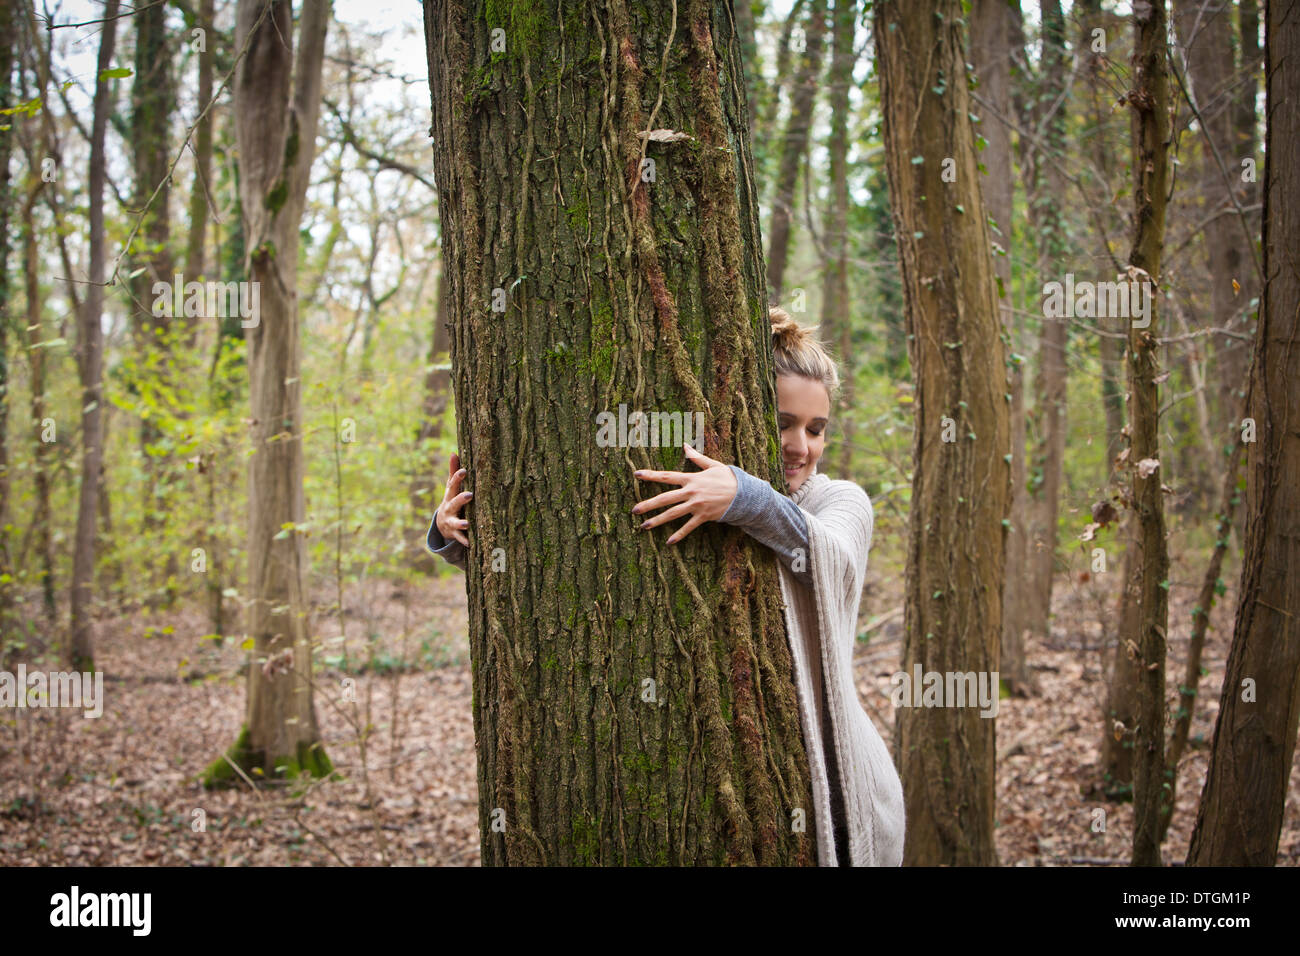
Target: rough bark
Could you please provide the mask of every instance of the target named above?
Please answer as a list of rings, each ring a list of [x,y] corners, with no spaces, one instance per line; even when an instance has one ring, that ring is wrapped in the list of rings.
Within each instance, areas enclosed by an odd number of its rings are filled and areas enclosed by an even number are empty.
[[[782,293],[788,256],[796,188],[800,164],[807,151],[812,124],[812,116],[821,70],[826,22],[827,0],[810,0],[808,20],[805,29],[806,44],[797,74],[792,83],[791,105],[783,136],[772,211],[767,260],[767,274],[771,304],[777,304]]]
[[[961,4],[955,0],[898,3],[892,0],[874,5],[884,135],[916,392],[912,500],[908,549],[903,670],[998,672],[1006,521],[1010,499],[1009,426],[1005,363],[989,228],[980,188],[966,74]],[[900,708],[896,739],[908,821],[906,864],[993,865],[995,723],[970,707]],[[944,159],[954,160],[955,182],[944,181]],[[945,417],[955,423],[955,441],[944,441]]]
[[[1300,313],[1300,273],[1295,260],[1300,241],[1296,212],[1300,207],[1300,171],[1293,160],[1300,145],[1300,122],[1294,105],[1300,101],[1300,72],[1294,64],[1300,53],[1300,20],[1294,3],[1270,2],[1265,4],[1266,148],[1263,229],[1264,281],[1247,406],[1258,432],[1247,453],[1246,530],[1237,610],[1208,770],[1187,860],[1188,865],[1271,865],[1275,864],[1300,716],[1300,526],[1300,441],[1294,424],[1300,420]]]
[[[832,55],[828,84],[828,103],[830,118],[828,142],[830,182],[824,236],[827,258],[825,269],[820,329],[822,336],[836,347],[840,364],[842,386],[835,415],[840,477],[850,478],[851,470],[854,357],[851,345],[852,338],[848,264],[849,250],[847,223],[849,202],[848,173],[850,90],[856,58],[854,45],[857,10],[856,0],[835,0],[832,31]]]
[[[1022,334],[1012,305],[1011,258],[1013,223],[1013,200],[1010,87],[1011,25],[1007,0],[974,0],[970,16],[971,61],[978,79],[978,104],[975,111],[983,118],[979,128],[987,144],[980,157],[985,170],[980,181],[987,209],[996,226],[992,240],[995,250],[993,263],[998,282],[1001,324],[1009,352],[1019,353]],[[1007,365],[1011,398],[1010,419],[1011,488],[1010,523],[1007,534],[1005,580],[1012,583],[1026,580],[1028,515],[1026,481],[1024,377],[1022,363],[1014,358]],[[1024,644],[1027,619],[1023,587],[1004,587],[1000,674],[1009,691],[1020,696],[1033,690],[1035,682],[1029,669]]]
[[[1120,634],[1136,648],[1137,684],[1137,724],[1134,743],[1133,787],[1134,805],[1133,865],[1160,865],[1159,811],[1165,778],[1164,757],[1165,670],[1169,575],[1162,486],[1165,467],[1143,468],[1142,462],[1160,461],[1157,339],[1157,297],[1169,186],[1170,98],[1166,53],[1166,17],[1164,0],[1134,9],[1133,87],[1127,95],[1131,118],[1134,213],[1134,235],[1129,257],[1130,268],[1151,282],[1149,327],[1130,321],[1128,344],[1128,375],[1131,429],[1128,461],[1136,546],[1126,587],[1136,600],[1135,629]]]
[[[770,342],[739,46],[728,4],[678,0],[676,20],[668,0],[602,7],[566,0],[506,12],[481,0],[432,0],[424,5],[433,116],[434,159],[443,233],[459,451],[473,493],[467,573],[483,864],[814,864],[809,780],[773,557],[736,529],[707,524],[673,547],[662,531],[640,532],[629,508],[661,487],[635,483],[632,467],[685,467],[680,448],[599,447],[596,414],[619,409],[704,414],[703,452],[766,479],[780,474]],[[685,132],[689,140],[648,141],[642,130]],[[491,53],[493,29],[505,50]]]
[[[296,64],[291,4],[285,0],[239,0],[234,48],[248,50],[236,70],[234,110],[248,278],[260,285],[260,320],[246,329],[254,455],[249,460],[249,594],[248,630],[254,642],[248,676],[247,723],[232,749],[209,769],[208,784],[230,779],[229,763],[260,768],[266,776],[325,775],[333,768],[321,745],[312,694],[312,652],[306,590],[309,573],[305,537],[296,530],[305,520],[300,389],[300,330],[297,303],[298,234],[316,142],[321,92],[321,66],[332,3],[305,2],[300,21]]]

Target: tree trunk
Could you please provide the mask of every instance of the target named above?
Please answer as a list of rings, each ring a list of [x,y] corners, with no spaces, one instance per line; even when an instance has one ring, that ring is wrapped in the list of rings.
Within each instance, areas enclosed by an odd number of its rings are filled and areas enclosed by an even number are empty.
[[[1300,173],[1293,159],[1300,146],[1300,120],[1293,105],[1300,101],[1300,71],[1293,66],[1300,53],[1300,21],[1293,6],[1276,2],[1265,4],[1265,67],[1268,117],[1263,221],[1264,283],[1247,406],[1258,432],[1247,453],[1247,525],[1233,641],[1227,664],[1211,756],[1187,861],[1189,865],[1272,866],[1276,859],[1300,714],[1300,513],[1300,441],[1294,425],[1300,418],[1300,354],[1294,346],[1300,331],[1300,274],[1294,257],[1300,242],[1295,210],[1300,207]]]
[[[1032,490],[1027,506],[1029,521],[1026,549],[1025,627],[1043,639],[1050,633],[1051,601],[1056,563],[1058,503],[1063,476],[1066,429],[1067,318],[1042,315],[1035,392],[1036,445],[1034,450]],[[1062,170],[1066,140],[1064,96],[1069,55],[1065,45],[1064,20],[1059,0],[1041,0],[1043,48],[1041,73],[1030,115],[1033,127],[1041,131],[1041,143],[1021,143],[1030,160],[1030,226],[1038,237],[1037,263],[1040,282],[1061,280],[1060,271],[1069,251],[1062,208],[1067,186]]]
[[[1216,596],[1225,593],[1224,583],[1220,575],[1229,544],[1235,513],[1241,497],[1238,487],[1244,446],[1239,429],[1231,447],[1221,481],[1220,502],[1216,517],[1216,540],[1192,614],[1193,619],[1183,680],[1179,687],[1179,708],[1175,715],[1175,726],[1165,754],[1169,790],[1162,800],[1159,838],[1162,845],[1172,818],[1177,790],[1178,766],[1187,742],[1198,692],[1205,635],[1209,626],[1209,615],[1216,602]],[[1238,414],[1237,421],[1245,416]]]
[[[1001,322],[1010,352],[1019,353],[1022,335],[1012,306],[1011,257],[1013,226],[1013,195],[1011,138],[1010,55],[1011,25],[1006,0],[975,0],[970,14],[971,60],[978,78],[980,129],[987,143],[981,158],[986,171],[979,181],[989,214],[996,225],[994,267],[998,281]],[[1006,540],[1006,582],[1026,581],[1028,515],[1026,483],[1024,379],[1020,360],[1009,361],[1011,485],[1010,522]],[[1035,687],[1023,644],[1027,622],[1023,587],[1013,586],[1003,588],[1000,678],[1013,694],[1024,695]]]
[[[34,217],[34,207],[40,191],[44,187],[39,170],[29,171],[29,192],[23,208],[23,224],[27,341],[31,393],[30,408],[30,425],[33,444],[33,471],[36,501],[31,526],[37,545],[43,605],[47,624],[53,628],[57,617],[55,594],[54,561],[51,525],[51,487],[49,469],[50,442],[57,440],[57,424],[52,421],[47,427],[45,409],[45,370],[47,349],[44,342],[42,304],[39,277],[40,264]]]
[[[1254,262],[1246,230],[1235,211],[1234,192],[1243,200],[1250,184],[1242,182],[1241,157],[1254,157],[1253,147],[1245,153],[1238,138],[1241,109],[1233,88],[1242,78],[1235,70],[1232,42],[1233,35],[1232,4],[1223,0],[1174,0],[1175,24],[1186,58],[1186,80],[1199,117],[1198,147],[1200,191],[1205,207],[1197,212],[1207,218],[1219,214],[1205,225],[1201,240],[1206,256],[1206,278],[1209,284],[1210,326],[1238,333],[1250,331],[1248,305],[1254,294]],[[1250,343],[1225,334],[1215,337],[1220,402],[1223,416],[1237,413],[1249,371]],[[1254,124],[1254,110],[1250,110],[1250,125]],[[1204,465],[1218,465],[1213,457]],[[1211,476],[1221,478],[1216,468]]]
[[[640,532],[630,507],[658,490],[634,482],[632,468],[684,467],[680,447],[603,447],[596,415],[620,409],[704,414],[703,451],[765,479],[781,474],[770,341],[740,55],[727,5],[694,0],[661,0],[597,7],[574,0],[541,3],[524,17],[482,0],[430,0],[424,6],[460,454],[473,493],[467,575],[483,864],[814,864],[811,794],[774,558],[737,529],[707,524],[673,547],[660,530]],[[674,130],[688,139],[651,141],[645,130]]]
[[[295,64],[291,4],[282,0],[240,0],[237,10],[235,49],[249,48],[236,71],[234,108],[248,276],[260,289],[260,317],[246,328],[254,455],[249,459],[249,629],[254,645],[248,680],[247,724],[229,753],[209,768],[208,785],[231,779],[231,762],[247,770],[259,766],[267,776],[327,775],[333,768],[320,743],[312,692],[312,653],[306,584],[310,576],[305,538],[297,529],[305,520],[300,389],[300,341],[297,302],[298,233],[315,146],[321,94],[321,68],[332,3],[314,2],[303,4]]]
[[[424,535],[430,515],[440,500],[437,495],[444,484],[448,470],[448,458],[441,455],[441,442],[446,411],[451,399],[451,376],[448,360],[449,347],[447,280],[444,272],[439,277],[435,299],[436,303],[428,363],[430,367],[426,374],[420,427],[416,437],[417,446],[431,450],[426,469],[413,478],[411,497],[414,512],[422,523],[414,562],[417,569],[425,573],[433,573],[436,559],[424,545]]]
[[[760,73],[753,8],[751,0],[736,0],[733,4],[737,33],[740,41],[742,66],[745,77],[747,112],[747,127],[750,143],[754,141],[756,130],[756,122],[760,104]]]
[[[195,133],[195,177],[189,197],[189,227],[186,255],[186,268],[191,280],[202,281],[206,278],[206,230],[209,214],[209,194],[213,191],[212,174],[213,137],[212,132],[213,117],[211,111],[197,122]],[[199,53],[196,111],[201,114],[212,98],[214,47],[217,39],[213,34],[214,0],[199,0],[197,27],[203,30],[205,39],[204,48]],[[188,346],[193,347],[199,326],[198,320],[186,317]]]
[[[175,102],[164,3],[142,6],[134,15],[136,29],[135,72],[132,90],[131,140],[135,178],[132,212],[144,217],[132,251],[138,273],[130,281],[131,295],[136,306],[131,325],[138,365],[133,384],[145,406],[146,414],[141,417],[139,437],[144,481],[141,534],[156,539],[165,525],[169,508],[162,486],[167,480],[168,456],[160,455],[158,445],[164,434],[157,420],[170,412],[165,396],[172,392],[172,343],[170,337],[171,319],[153,314],[153,284],[173,281],[169,213],[170,121]],[[151,603],[169,576],[155,565],[149,569],[152,578]]]
[[[854,400],[854,363],[848,271],[848,244],[847,219],[849,202],[848,173],[850,90],[856,60],[854,43],[857,11],[856,0],[835,0],[832,34],[832,56],[828,87],[828,104],[831,116],[828,149],[830,161],[830,186],[825,223],[825,243],[827,254],[822,305],[821,334],[836,347],[841,368],[842,388],[834,418],[838,423],[839,475],[846,479],[852,476],[851,464]]]
[[[112,94],[110,81],[100,77],[111,67],[115,44],[119,0],[107,0],[98,59],[88,174],[89,192],[89,281],[78,328],[78,345],[82,378],[82,468],[75,538],[71,595],[71,640],[70,661],[73,671],[94,671],[93,626],[91,615],[94,591],[97,507],[103,457],[102,424],[104,397],[102,385],[103,351],[102,319],[105,263],[103,195],[106,177],[105,142]]]
[[[771,219],[767,265],[770,304],[779,303],[784,283],[799,166],[807,150],[812,124],[813,109],[820,75],[826,22],[827,0],[810,0],[810,12],[805,32],[806,44],[799,71],[793,82],[790,111],[781,145],[781,155]]]
[[[980,190],[958,0],[875,4],[874,10],[884,136],[906,308],[909,348],[916,385],[912,504],[909,526],[903,670],[987,673],[993,681],[998,670],[1006,525],[1010,499],[1009,426],[1005,362],[989,228]],[[896,738],[909,826],[904,859],[907,864],[993,865],[995,723],[974,707],[900,708]]]
[[[1138,721],[1135,735],[1133,777],[1134,812],[1133,865],[1160,865],[1159,812],[1165,779],[1164,756],[1164,697],[1169,565],[1164,521],[1159,421],[1156,294],[1159,280],[1169,182],[1170,104],[1166,52],[1165,0],[1134,9],[1133,89],[1128,94],[1131,122],[1135,230],[1128,262],[1139,278],[1150,280],[1149,326],[1130,320],[1128,347],[1128,374],[1131,434],[1127,466],[1130,470],[1135,544],[1127,587],[1137,599],[1134,630],[1120,633],[1136,647]]]
[[[11,188],[10,162],[13,129],[0,132],[0,633],[11,633],[11,615],[14,602],[13,575],[14,568],[10,545],[9,506],[11,485],[9,471],[9,416],[10,398],[9,341],[11,294],[9,266],[11,249],[10,227],[14,198]],[[15,12],[9,0],[0,0],[0,102],[13,103],[12,78],[16,59],[15,50],[17,27]],[[0,667],[5,666],[4,639],[0,637]]]

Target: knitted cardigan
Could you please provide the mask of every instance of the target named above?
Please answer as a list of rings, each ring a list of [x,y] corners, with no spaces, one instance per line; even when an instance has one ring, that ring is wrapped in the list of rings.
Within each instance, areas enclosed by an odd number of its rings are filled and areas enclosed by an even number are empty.
[[[809,539],[808,563],[814,587],[803,586],[783,563],[778,565],[810,769],[820,865],[838,866],[831,822],[830,785],[821,739],[833,740],[848,831],[850,866],[896,866],[902,863],[904,832],[904,806],[901,782],[886,745],[858,700],[852,665],[858,611],[873,527],[873,512],[868,496],[857,484],[814,473],[790,497],[804,513]],[[831,733],[823,735],[812,673],[819,656]]]

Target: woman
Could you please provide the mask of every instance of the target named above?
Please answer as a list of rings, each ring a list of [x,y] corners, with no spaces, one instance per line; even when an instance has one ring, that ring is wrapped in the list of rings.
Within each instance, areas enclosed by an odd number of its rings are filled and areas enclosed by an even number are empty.
[[[639,503],[631,510],[638,515],[666,507],[641,525],[648,530],[683,516],[689,519],[666,540],[676,544],[706,520],[738,526],[777,554],[806,748],[811,770],[819,864],[899,866],[902,858],[904,813],[901,783],[885,744],[858,701],[852,668],[857,615],[873,525],[872,505],[864,491],[851,481],[832,481],[815,470],[824,448],[832,400],[840,385],[835,364],[811,334],[781,309],[770,309],[778,407],[788,498],[737,467],[714,461],[686,445],[686,456],[702,470],[695,472],[635,471],[637,479],[678,486]],[[458,491],[466,474],[453,454],[447,491],[427,534],[428,549],[459,565],[464,561],[468,521],[458,516],[473,494]]]

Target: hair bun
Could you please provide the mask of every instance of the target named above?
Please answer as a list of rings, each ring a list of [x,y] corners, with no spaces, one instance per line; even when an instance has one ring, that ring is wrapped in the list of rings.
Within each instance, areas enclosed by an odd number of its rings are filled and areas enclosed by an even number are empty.
[[[794,351],[800,349],[804,344],[812,339],[811,330],[802,326],[782,308],[776,307],[769,307],[769,317],[772,327],[773,347]]]

